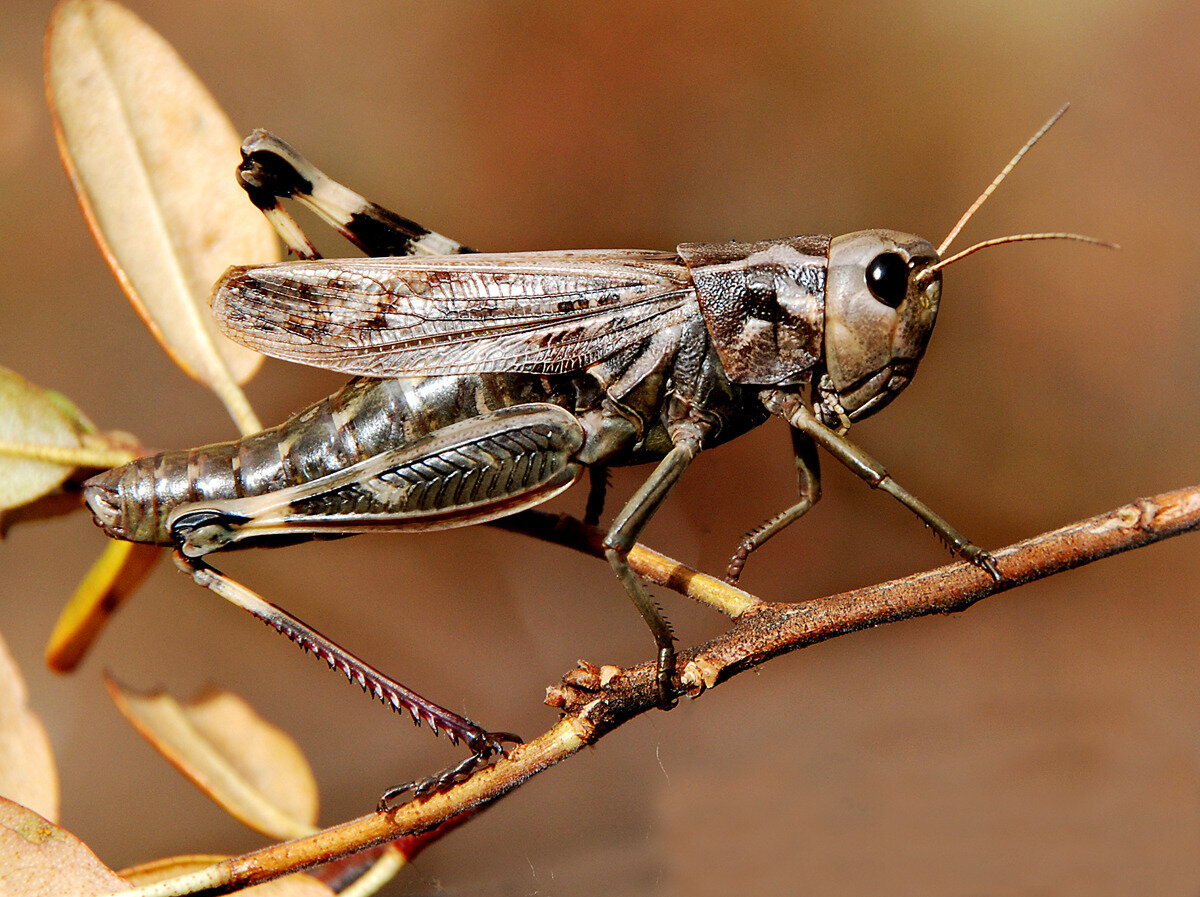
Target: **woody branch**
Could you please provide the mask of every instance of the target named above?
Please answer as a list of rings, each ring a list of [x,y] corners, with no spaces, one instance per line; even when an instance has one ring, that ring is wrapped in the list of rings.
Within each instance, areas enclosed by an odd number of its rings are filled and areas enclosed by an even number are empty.
[[[772,658],[853,631],[923,615],[964,610],[982,598],[1122,552],[1187,532],[1200,526],[1200,485],[1146,498],[994,552],[1004,577],[999,585],[977,568],[962,562],[875,586],[799,603],[766,603],[749,596],[734,625],[725,634],[679,654],[677,670],[682,684],[695,695]],[[383,842],[424,831],[498,800],[534,775],[558,763],[642,713],[656,707],[655,664],[650,662],[622,671],[583,666],[567,674],[561,686],[550,689],[548,702],[562,710],[563,718],[550,730],[450,791],[382,813],[371,814],[301,839],[219,862],[199,872],[128,894],[224,893],[335,859]],[[651,564],[633,553],[630,558],[639,575],[671,581],[687,590],[716,580],[687,572],[689,568],[649,552]],[[549,514],[525,518],[521,529],[586,550],[591,536],[585,529],[556,527]]]

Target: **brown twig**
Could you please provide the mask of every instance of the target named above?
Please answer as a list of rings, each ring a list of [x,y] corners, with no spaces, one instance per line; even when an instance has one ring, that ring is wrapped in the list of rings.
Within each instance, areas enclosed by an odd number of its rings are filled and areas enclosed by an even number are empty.
[[[1145,499],[1017,544],[995,553],[1004,577],[999,585],[977,568],[961,563],[875,586],[796,604],[753,603],[726,633],[694,649],[680,652],[677,669],[682,686],[693,695],[781,654],[856,630],[922,615],[960,611],[984,597],[1200,527],[1200,485]],[[224,893],[352,853],[397,837],[429,830],[456,815],[496,801],[534,775],[563,760],[634,717],[657,705],[653,662],[622,671],[582,666],[565,677],[563,685],[550,690],[549,702],[563,710],[564,717],[554,728],[449,792],[384,813],[371,814],[311,836],[217,863],[197,873],[157,885],[173,889],[139,890],[136,894]]]

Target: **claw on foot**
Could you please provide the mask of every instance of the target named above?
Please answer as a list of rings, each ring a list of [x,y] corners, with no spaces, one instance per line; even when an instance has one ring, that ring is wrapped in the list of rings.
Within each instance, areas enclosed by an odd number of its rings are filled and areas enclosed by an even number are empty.
[[[674,672],[675,656],[673,649],[660,649],[656,674],[657,696],[657,706],[664,711],[672,710],[679,702],[672,692],[672,677]]]
[[[755,536],[760,532],[761,528],[745,535],[740,541],[728,565],[724,581],[728,584],[737,586],[744,567],[750,555],[756,548]]]
[[[444,792],[467,780],[478,770],[488,765],[497,755],[508,756],[506,745],[520,745],[524,741],[515,734],[503,732],[489,733],[470,745],[474,753],[459,763],[432,775],[390,788],[381,796],[377,805],[377,812],[384,813],[395,809],[402,804],[396,802],[407,794],[412,801],[419,801],[433,794]]]
[[[969,562],[983,570],[998,584],[1003,580],[995,557],[988,552],[979,548],[975,553],[969,553],[965,556]]]

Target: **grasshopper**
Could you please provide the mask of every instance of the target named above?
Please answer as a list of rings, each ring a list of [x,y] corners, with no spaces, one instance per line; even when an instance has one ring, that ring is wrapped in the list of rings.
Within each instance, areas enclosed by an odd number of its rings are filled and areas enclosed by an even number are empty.
[[[210,300],[216,319],[230,338],[268,355],[355,375],[348,385],[280,425],[238,440],[143,458],[90,479],[83,490],[98,524],[114,538],[172,546],[197,581],[236,601],[348,674],[387,703],[468,744],[472,756],[450,770],[388,792],[385,801],[410,789],[419,796],[459,781],[519,738],[490,731],[419,696],[220,574],[202,559],[219,550],[370,531],[435,530],[490,521],[545,502],[592,471],[587,519],[599,518],[606,467],[655,461],[658,465],[608,526],[604,553],[657,643],[657,699],[667,709],[677,693],[673,631],[626,560],[639,535],[698,452],[736,437],[776,415],[790,424],[800,499],[741,540],[726,576],[735,583],[750,553],[806,513],[820,497],[818,446],[911,510],[957,554],[999,581],[997,561],[891,478],[884,467],[845,438],[848,427],[885,407],[909,384],[924,352],[938,312],[943,268],[989,245],[1039,239],[1099,240],[1067,233],[1034,233],[995,238],[943,257],[964,224],[1066,107],[1020,150],[937,248],[923,238],[884,229],[837,236],[806,235],[762,242],[688,243],[672,251],[594,250],[481,254],[364,199],[333,181],[275,136],[256,130],[243,145],[239,181],[302,261],[228,269]],[[366,253],[368,258],[323,260],[279,201],[286,197],[307,205]]]

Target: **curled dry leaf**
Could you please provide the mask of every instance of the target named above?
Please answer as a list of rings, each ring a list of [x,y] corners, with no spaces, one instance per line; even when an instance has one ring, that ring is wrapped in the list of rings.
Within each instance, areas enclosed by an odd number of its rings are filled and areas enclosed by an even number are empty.
[[[35,811],[48,819],[57,820],[59,807],[59,785],[51,746],[41,723],[28,707],[25,683],[4,642],[0,638],[0,794]]]
[[[122,870],[120,876],[136,887],[143,887],[202,869],[225,858],[218,855],[196,855],[167,858]],[[299,873],[245,889],[237,893],[262,897],[331,897],[334,893],[330,888],[311,876]]]
[[[105,684],[123,714],[158,751],[231,815],[258,831],[277,839],[296,838],[313,832],[317,813],[317,787],[310,768],[302,753],[286,734],[257,715],[243,700],[228,692],[216,691],[183,705],[165,693],[136,694],[108,677]]]
[[[81,444],[78,412],[70,413],[64,406],[62,397],[33,385],[11,370],[0,368],[0,441],[15,444],[74,448]],[[0,454],[0,511],[30,502],[54,490],[72,473],[73,466]]]
[[[86,897],[128,890],[128,884],[102,863],[89,848],[69,833],[20,805],[0,797],[0,893],[8,897]]]
[[[137,588],[163,553],[158,546],[110,540],[101,556],[89,571],[58,618],[45,650],[45,660],[48,667],[56,672],[67,673],[75,669],[112,615]]]
[[[270,226],[238,189],[233,172],[239,160],[239,138],[223,111],[170,45],[131,12],[108,0],[67,0],[54,11],[46,46],[47,87],[60,151],[92,230],[117,278],[142,317],[173,359],[190,375],[217,392],[246,431],[260,429],[245,401],[236,385],[256,372],[262,357],[231,342],[217,332],[206,304],[213,283],[228,265],[277,262],[280,249]]]

